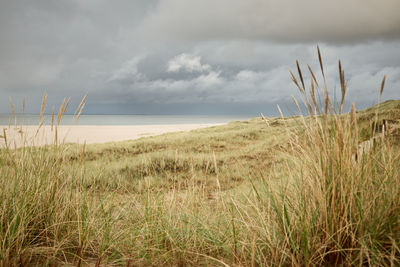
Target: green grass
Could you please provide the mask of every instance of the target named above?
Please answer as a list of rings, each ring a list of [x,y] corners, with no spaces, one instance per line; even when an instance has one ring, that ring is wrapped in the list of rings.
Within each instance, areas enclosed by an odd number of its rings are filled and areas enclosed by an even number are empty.
[[[248,170],[261,168],[265,168],[281,161],[284,157],[281,152],[285,149],[284,145],[288,140],[285,131],[282,127],[269,127],[260,119],[255,119],[245,122],[233,122],[227,125],[192,131],[188,133],[180,133],[170,134],[126,142],[112,143],[87,146],[84,163],[89,176],[96,177],[96,185],[100,188],[107,188],[122,184],[129,191],[137,191],[146,179],[155,190],[169,188],[173,186],[184,189],[189,181],[193,183],[201,183],[213,190],[218,189],[225,190],[241,184],[248,174]],[[73,153],[68,161],[74,162],[78,160]],[[292,123],[291,128],[296,129],[296,125]],[[280,122],[280,118],[272,121]],[[219,179],[219,185],[217,185],[217,175]]]
[[[15,265],[105,265],[138,266],[148,265],[275,266],[369,265],[376,266],[395,266],[400,264],[400,175],[397,169],[400,164],[399,131],[400,101],[387,101],[364,111],[342,114],[329,105],[329,96],[324,96],[328,106],[314,104],[308,117],[267,118],[267,123],[260,118],[182,133],[173,133],[131,141],[81,146],[69,144],[41,147],[9,148],[0,150],[0,266]],[[369,149],[359,152],[359,145],[370,139],[376,140]],[[303,93],[305,103],[313,102],[307,93]]]

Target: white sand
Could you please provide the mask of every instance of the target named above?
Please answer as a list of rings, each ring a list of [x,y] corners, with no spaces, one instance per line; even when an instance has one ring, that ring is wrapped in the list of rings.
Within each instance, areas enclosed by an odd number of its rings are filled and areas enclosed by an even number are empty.
[[[130,140],[172,132],[190,131],[191,130],[219,125],[222,124],[176,124],[172,125],[136,125],[132,126],[108,125],[101,126],[93,125],[84,125],[62,126],[58,126],[58,137],[59,143],[63,141],[66,143],[82,143],[86,142],[86,144]],[[14,126],[9,127],[0,125],[0,135],[3,136],[3,128],[6,132],[7,142],[11,147],[14,147],[14,142],[17,147],[25,145],[29,146],[34,145],[54,144],[55,130],[52,131],[50,126],[42,126],[38,133],[37,132],[38,126],[22,126],[23,135],[21,138],[20,127],[19,125],[16,129]],[[4,138],[0,138],[0,147],[4,147],[5,143]]]

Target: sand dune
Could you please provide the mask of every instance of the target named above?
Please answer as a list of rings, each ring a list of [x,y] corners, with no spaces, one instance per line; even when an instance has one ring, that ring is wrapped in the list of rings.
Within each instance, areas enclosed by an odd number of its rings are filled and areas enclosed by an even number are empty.
[[[120,125],[116,126],[100,125],[83,125],[59,126],[57,134],[59,142],[72,143],[82,143],[86,142],[87,144],[129,140],[137,139],[143,137],[158,135],[171,132],[189,131],[191,130],[219,125],[221,124],[172,124],[170,125],[136,125],[132,126]],[[55,128],[51,129],[51,126],[42,126],[38,132],[38,126],[19,126],[16,128],[3,125],[4,126],[0,126],[0,135],[3,136],[5,131],[7,142],[11,148],[15,146],[20,147],[24,145],[28,146],[35,145],[42,145],[54,143],[55,137]],[[5,147],[5,140],[4,137],[0,139],[0,147]]]

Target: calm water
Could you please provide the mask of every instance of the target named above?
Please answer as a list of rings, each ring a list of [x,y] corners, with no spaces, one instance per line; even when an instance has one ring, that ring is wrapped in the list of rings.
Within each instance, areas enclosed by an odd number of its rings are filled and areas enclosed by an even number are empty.
[[[209,123],[225,123],[233,121],[246,120],[250,118],[245,116],[219,116],[175,115],[81,115],[77,122],[74,121],[72,115],[65,115],[62,121],[62,125],[150,125],[173,124],[186,124]],[[39,115],[25,115],[23,119],[22,116],[17,116],[17,124],[21,124],[22,120],[24,125],[37,125],[39,122]],[[8,115],[0,114],[0,125],[8,125],[10,116]],[[51,124],[51,115],[45,115],[45,124]],[[14,118],[11,118],[11,124],[14,125]]]

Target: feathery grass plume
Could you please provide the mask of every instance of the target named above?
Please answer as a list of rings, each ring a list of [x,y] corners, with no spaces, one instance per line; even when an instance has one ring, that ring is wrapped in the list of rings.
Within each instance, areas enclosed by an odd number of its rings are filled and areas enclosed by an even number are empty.
[[[83,103],[75,119],[77,121],[79,118],[86,104],[87,103]]]
[[[36,138],[38,134],[45,121],[44,117],[41,121],[40,121],[35,134],[35,136]]]
[[[311,66],[308,64],[307,65],[308,69],[311,75],[312,79],[315,83],[317,87],[318,89],[319,87],[319,85],[317,80],[315,76],[313,71],[312,70]]]
[[[320,87],[315,75],[310,65],[308,64],[307,64],[309,72],[310,72],[312,79],[311,78],[311,83],[314,82],[316,86],[317,89],[316,92],[318,96],[318,105],[316,105],[316,110],[317,110],[319,114],[321,114],[323,113],[320,107],[322,107],[322,104],[320,92]]]
[[[298,82],[293,72],[291,70],[290,72],[292,81],[294,82],[301,93],[303,92],[302,89],[302,88]]]
[[[5,144],[5,146],[8,150],[8,146],[7,135],[6,130],[7,129],[3,128],[3,136],[2,136],[4,140]]]
[[[386,76],[387,75],[384,75],[383,80],[382,79],[379,95],[379,101],[380,103],[381,99],[383,92],[385,84]]]
[[[51,120],[51,131],[53,131],[54,122],[54,118],[55,110],[54,106],[52,107]]]
[[[86,93],[82,99],[80,103],[76,109],[73,117],[75,120],[79,120],[78,119],[85,105],[85,103],[88,93]]]
[[[294,96],[292,95],[291,94],[292,99],[296,106],[300,115],[302,112],[299,104],[298,103],[298,102]]]
[[[57,118],[55,126],[55,133],[54,144],[57,145],[58,145],[58,127],[59,127],[65,112],[68,104],[69,102],[69,98],[66,102],[66,98],[63,98],[63,99],[60,106],[57,114]]]
[[[16,114],[15,112],[13,103],[11,98],[10,96],[9,101],[13,117],[14,118],[15,128],[17,128],[17,119]]]
[[[39,124],[36,131],[35,135],[35,139],[36,138],[39,132],[45,121],[45,117],[43,116],[44,114],[45,109],[47,100],[47,96],[48,95],[44,94],[42,100],[41,107],[40,111]]]
[[[322,117],[304,118],[304,133],[292,135],[291,146],[293,159],[287,165],[290,183],[283,188],[284,192],[280,195],[273,192],[269,193],[277,218],[281,218],[281,222],[276,222],[277,231],[281,234],[282,265],[294,264],[302,266],[329,265],[340,265],[344,266],[368,264],[378,266],[400,265],[400,239],[392,236],[400,237],[400,186],[398,182],[400,175],[393,167],[399,164],[400,157],[396,156],[396,151],[390,141],[381,134],[379,143],[375,137],[368,141],[368,149],[364,149],[358,160],[353,160],[359,149],[360,132],[358,128],[358,117],[353,103],[349,114],[342,114],[339,110],[343,108],[343,99],[338,111],[332,106],[327,88],[324,86],[325,98],[325,109]],[[339,60],[339,74],[342,85],[342,98],[346,92],[346,85],[344,81],[344,73]],[[320,50],[318,46],[318,57],[322,63]]]
[[[66,98],[63,98],[62,102],[59,108],[59,110],[57,114],[57,121],[56,126],[59,126],[61,122],[63,115],[65,114],[63,113],[65,104]]]
[[[330,99],[328,90],[325,90],[325,95],[324,110],[324,115],[328,115],[330,103],[331,102]]]
[[[305,89],[304,79],[302,73],[298,60],[296,60],[297,69],[298,71],[302,86],[299,84],[295,76],[291,70],[290,72],[292,81],[295,83],[299,90],[302,96],[302,100],[305,107],[307,108],[308,112],[313,112],[313,108],[307,96]]]
[[[86,103],[86,98],[88,94],[86,93],[84,97],[82,99],[81,103],[79,103],[79,105],[76,109],[73,117],[76,122],[79,118]]]
[[[299,74],[300,79],[302,84],[302,89],[304,90],[302,90],[304,93],[305,89],[304,81],[300,66],[298,60],[296,60],[297,69]]]
[[[322,58],[320,50],[319,45],[317,45],[318,57],[320,65],[320,67],[324,81],[325,86],[326,88],[326,79],[325,77],[323,65]]]
[[[63,113],[63,117],[69,104],[71,99],[69,98],[68,98],[65,105],[64,104],[62,115]]]
[[[319,106],[316,99],[315,93],[314,80],[312,79],[311,81],[310,94],[313,105],[313,109],[312,107],[313,113],[315,115],[317,115],[319,111]]]
[[[292,71],[290,71],[290,75],[292,80],[296,85],[299,90],[302,97],[303,102],[309,112],[310,110],[311,112],[312,108],[311,103],[308,101],[305,90],[301,87]],[[300,75],[301,75],[301,70],[299,71]],[[302,76],[299,77],[302,79]]]
[[[378,121],[379,117],[379,109],[381,104],[381,100],[384,89],[386,79],[386,75],[385,74],[382,80],[379,92],[378,103],[378,107],[375,113],[375,119],[373,123],[373,136],[375,136],[377,128]]]
[[[327,88],[326,78],[325,76],[323,64],[321,53],[319,46],[320,45],[317,45],[317,49],[318,57],[319,62],[322,75],[324,84],[325,99],[324,110],[325,115],[327,115],[329,107],[330,100],[329,95]]]
[[[347,88],[344,75],[344,71],[343,71],[341,66],[341,62],[340,59],[338,64],[339,66],[339,72],[341,88],[341,101],[339,109],[339,113],[342,113],[344,106],[344,102]]]
[[[47,99],[47,95],[45,94],[44,93],[42,100],[40,112],[40,120],[39,118],[40,122],[42,120],[45,108]]]

